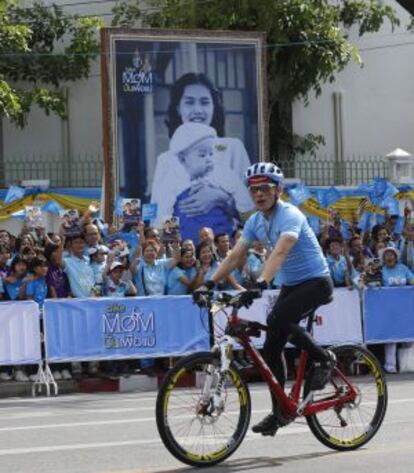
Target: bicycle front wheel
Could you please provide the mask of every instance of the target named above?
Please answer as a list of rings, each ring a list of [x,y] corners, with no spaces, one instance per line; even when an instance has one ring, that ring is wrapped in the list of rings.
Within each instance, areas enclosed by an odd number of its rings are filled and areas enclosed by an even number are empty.
[[[246,384],[235,367],[231,366],[224,376],[220,376],[220,361],[217,355],[207,352],[191,355],[179,361],[175,367],[168,373],[159,391],[156,406],[156,418],[158,431],[165,446],[178,460],[193,466],[210,466],[218,463],[229,457],[238,448],[246,433],[250,421],[251,407],[250,393]]]
[[[367,443],[376,433],[380,427],[384,418],[387,406],[387,389],[385,377],[380,364],[371,352],[359,345],[346,345],[331,348],[337,358],[337,367],[333,372],[331,379],[322,391],[314,391],[313,402],[337,398],[347,392],[347,386],[339,372],[346,376],[347,381],[351,383],[358,395],[352,402],[306,417],[307,422],[312,432],[321,443],[335,450],[354,450]],[[305,385],[305,396],[309,389],[310,379]]]

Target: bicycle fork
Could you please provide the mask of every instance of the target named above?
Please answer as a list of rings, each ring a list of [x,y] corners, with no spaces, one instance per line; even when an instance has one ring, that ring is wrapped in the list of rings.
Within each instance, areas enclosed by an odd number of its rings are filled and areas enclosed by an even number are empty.
[[[233,349],[236,342],[232,337],[225,335],[213,348],[213,352],[219,352],[220,356],[220,369],[217,384],[214,390],[213,396],[211,396],[211,390],[214,379],[214,365],[210,365],[207,370],[202,392],[202,402],[204,405],[208,405],[207,412],[210,416],[213,412],[219,413],[223,412],[225,402],[223,396],[223,390],[226,374],[229,369],[233,356]]]

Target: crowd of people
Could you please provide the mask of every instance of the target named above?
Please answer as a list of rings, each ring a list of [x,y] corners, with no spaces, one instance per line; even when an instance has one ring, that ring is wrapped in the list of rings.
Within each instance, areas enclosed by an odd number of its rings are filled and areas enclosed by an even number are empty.
[[[24,226],[20,234],[16,236],[5,230],[0,230],[0,300],[35,300],[41,308],[45,298],[65,298],[112,297],[189,294],[209,280],[220,261],[224,259],[242,233],[242,229],[238,228],[230,235],[226,233],[215,234],[210,227],[199,228],[197,241],[189,240],[180,241],[179,235],[165,239],[162,231],[141,222],[125,231],[112,229],[108,230],[101,220],[94,218],[91,212],[86,212],[80,220],[79,233],[66,236],[63,226],[58,233],[48,233],[42,228],[31,229]],[[327,259],[331,275],[336,287],[391,286],[414,285],[414,226],[407,213],[403,232],[398,234],[394,230],[396,218],[390,215],[382,225],[375,225],[370,233],[360,232],[356,225],[351,230],[351,238],[345,241],[337,219],[322,226],[318,239]],[[267,256],[267,250],[263,242],[256,241],[246,257],[227,279],[217,284],[216,290],[240,290],[244,288],[254,288]],[[89,369],[89,374],[95,374],[98,368],[96,363],[89,363],[86,367],[79,364],[59,364],[52,367],[55,379],[69,379],[81,370]],[[34,377],[34,370],[17,367],[1,367],[0,380],[11,380],[26,381]],[[387,344],[385,348],[385,370],[396,373],[396,344]],[[154,360],[142,360],[140,365],[141,373],[153,374]],[[122,236],[133,232],[137,245],[132,247],[122,240]],[[277,274],[273,282],[273,287],[278,288]]]

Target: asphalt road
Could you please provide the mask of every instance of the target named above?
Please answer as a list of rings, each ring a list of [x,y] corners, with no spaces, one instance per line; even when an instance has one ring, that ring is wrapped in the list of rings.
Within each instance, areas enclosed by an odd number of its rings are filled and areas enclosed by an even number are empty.
[[[155,393],[118,394],[120,393],[62,396],[57,398],[15,399],[0,400],[0,473],[101,473],[186,472],[193,469],[176,461],[165,449],[158,437],[154,417]],[[414,469],[414,375],[395,375],[389,378],[389,407],[383,426],[375,438],[366,446],[355,452],[344,453],[331,451],[318,442],[312,435],[305,424],[294,423],[279,431],[276,437],[267,439],[249,432],[241,447],[230,459],[208,471],[228,473],[243,472],[294,472],[343,473],[347,472],[372,473],[411,473]],[[256,383],[252,388],[253,412],[253,422],[266,415],[270,405],[266,387]]]

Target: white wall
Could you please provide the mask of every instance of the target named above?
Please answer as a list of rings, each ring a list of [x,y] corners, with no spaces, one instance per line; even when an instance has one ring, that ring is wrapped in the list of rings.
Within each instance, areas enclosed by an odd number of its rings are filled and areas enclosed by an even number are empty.
[[[409,21],[409,14],[394,1],[384,2],[394,7],[401,21],[401,25],[393,33],[388,23],[380,32],[360,38],[352,31],[351,40],[359,47],[364,64],[363,69],[353,63],[338,75],[335,83],[324,86],[322,95],[311,99],[308,108],[300,101],[293,104],[293,132],[303,135],[307,133],[322,134],[326,140],[326,146],[320,148],[321,154],[333,155],[335,143],[334,136],[334,121],[333,92],[343,91],[345,155],[384,155],[398,147],[414,153],[414,34],[407,32],[406,27]]]

